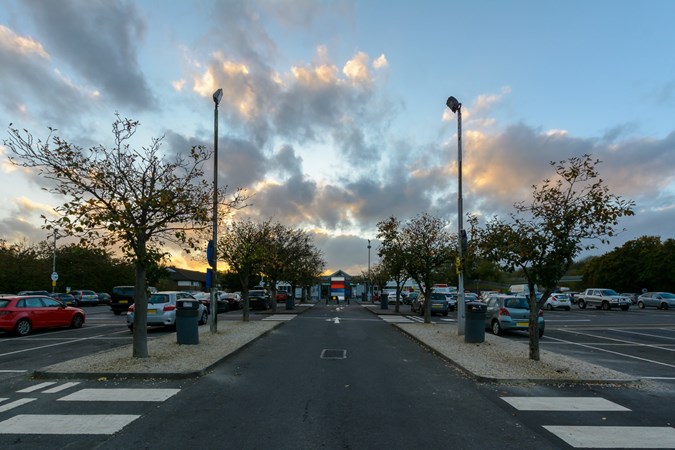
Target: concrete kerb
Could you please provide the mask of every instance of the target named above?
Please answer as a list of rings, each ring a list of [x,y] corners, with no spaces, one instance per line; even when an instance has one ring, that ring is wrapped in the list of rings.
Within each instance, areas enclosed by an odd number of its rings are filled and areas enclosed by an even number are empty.
[[[453,325],[424,324],[418,323],[413,324],[391,323],[403,333],[468,376],[480,382],[506,384],[567,384],[624,385],[635,386],[643,384],[643,380],[609,369],[569,357],[542,350],[541,354],[542,360],[537,362],[528,359],[518,362],[516,357],[510,367],[506,368],[503,361],[492,361],[488,353],[496,353],[500,355],[513,351],[513,346],[522,345],[501,337],[487,335],[484,343],[465,343],[462,338],[453,334],[454,340],[435,338],[431,339],[424,338],[429,334],[415,332],[405,328],[416,327],[438,327],[449,328]],[[476,355],[482,355],[481,368],[474,370],[467,364],[462,363],[461,359],[475,360]],[[398,313],[370,307],[366,307],[376,315],[390,315]],[[567,366],[560,364],[551,366],[545,361],[558,360],[569,362]],[[527,374],[533,370],[538,373],[533,376]],[[546,376],[547,371],[553,375]]]
[[[69,361],[38,369],[32,372],[32,376],[37,379],[158,379],[183,379],[199,377],[204,375],[215,367],[220,362],[246,348],[255,341],[287,322],[280,321],[272,324],[270,328],[255,336],[251,339],[219,357],[206,366],[195,370],[183,370],[151,372],[147,371],[141,372],[114,372],[110,371],[90,372],[78,370],[64,370],[59,368],[68,366]],[[264,313],[269,316],[275,314],[301,314],[313,307],[297,304],[295,309]],[[131,352],[131,345],[128,345],[96,353],[93,357],[105,357],[113,352],[119,352],[123,347],[129,356]],[[159,339],[164,339],[174,345],[176,335],[172,334]],[[87,356],[71,361],[86,360]]]

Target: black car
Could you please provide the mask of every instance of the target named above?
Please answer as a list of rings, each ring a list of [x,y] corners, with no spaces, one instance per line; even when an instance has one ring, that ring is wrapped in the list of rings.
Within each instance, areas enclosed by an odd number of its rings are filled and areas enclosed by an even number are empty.
[[[269,294],[264,290],[251,290],[248,294],[250,308],[253,309],[265,310],[271,308],[271,300]]]
[[[77,306],[77,302],[76,298],[72,295],[68,293],[51,293],[53,294],[49,294],[49,296],[63,303],[67,306]]]
[[[123,312],[127,311],[130,305],[134,304],[134,294],[135,286],[114,286],[111,294],[110,305],[111,309],[115,315],[119,315]]]

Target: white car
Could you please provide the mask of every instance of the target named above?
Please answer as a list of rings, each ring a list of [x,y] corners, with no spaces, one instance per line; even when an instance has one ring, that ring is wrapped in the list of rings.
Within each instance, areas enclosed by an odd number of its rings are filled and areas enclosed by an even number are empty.
[[[552,293],[546,301],[543,306],[544,309],[549,310],[559,309],[570,310],[572,302],[570,298],[567,294],[561,293]]]
[[[638,307],[643,310],[646,306],[655,307],[658,309],[666,310],[670,308],[675,308],[675,294],[667,292],[648,292],[643,294],[638,297]]]
[[[207,324],[208,318],[208,313],[205,305],[189,293],[181,291],[161,291],[153,294],[148,298],[147,313],[147,326],[163,326],[175,328],[176,324],[176,317],[177,301],[186,300],[191,300],[198,303],[198,321],[199,325]],[[135,308],[136,304],[130,306],[126,316],[128,328],[133,331]]]

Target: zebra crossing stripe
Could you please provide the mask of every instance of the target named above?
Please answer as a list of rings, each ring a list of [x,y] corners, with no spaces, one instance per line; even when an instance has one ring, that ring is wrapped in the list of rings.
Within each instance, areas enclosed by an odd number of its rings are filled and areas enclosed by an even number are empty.
[[[296,317],[296,315],[294,314],[273,314],[273,315],[266,317],[261,320],[265,321],[289,321]]]
[[[68,382],[63,384],[44,391],[43,393],[50,394],[57,393],[64,390],[68,389],[81,383],[79,382]]]
[[[603,398],[595,397],[500,397],[505,401],[520,411],[631,411],[629,409]]]
[[[95,435],[101,434],[110,435],[116,433],[127,425],[140,417],[140,415],[16,415],[0,423],[0,434],[39,434],[62,435],[88,434]]]
[[[17,393],[28,393],[36,391],[55,384],[58,382],[52,381],[50,382],[45,382],[25,388],[17,391]]]
[[[629,448],[638,449],[642,448],[663,449],[670,449],[675,448],[675,428],[669,427],[648,427],[594,426],[544,426],[544,428],[575,448]]]
[[[0,406],[0,413],[4,412],[31,402],[37,399],[33,398],[23,398],[25,399],[20,399]],[[1,431],[1,427],[0,425],[0,429]]]
[[[110,389],[93,389],[82,389],[64,397],[58,399],[58,401],[100,401],[123,402],[159,402],[164,401],[178,393],[181,389],[134,389],[130,388]]]
[[[395,316],[387,316],[381,315],[383,316],[379,316],[386,322],[391,323],[411,323],[414,321],[407,317]]]

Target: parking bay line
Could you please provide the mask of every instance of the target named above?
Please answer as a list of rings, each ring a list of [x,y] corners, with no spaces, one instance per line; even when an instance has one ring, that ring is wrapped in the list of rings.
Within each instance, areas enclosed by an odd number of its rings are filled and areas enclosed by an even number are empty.
[[[542,427],[555,435],[573,447],[579,448],[675,448],[675,428],[669,427],[591,426],[544,426]]]
[[[661,362],[626,354],[605,349],[597,347],[592,345],[574,342],[548,336],[546,340],[552,340],[557,341],[571,345],[576,346],[587,348],[620,356],[628,358],[635,359],[642,361],[675,368],[675,365],[673,365]]]
[[[654,345],[650,344],[644,344],[626,340],[620,339],[604,336],[600,336],[587,333],[583,333],[578,331],[568,330],[560,330],[565,331],[573,334],[577,334],[606,340],[618,342],[623,344],[632,345],[640,347],[645,347],[664,350],[669,351],[675,351],[675,349],[668,348],[667,346]],[[618,330],[610,328],[609,327],[608,331],[618,331]]]
[[[606,399],[598,397],[500,397],[505,401],[520,411],[631,411],[631,410]]]
[[[88,340],[89,339],[102,337],[104,335],[99,335],[97,336],[70,340],[63,342],[36,347],[4,353],[0,354],[0,357],[5,356],[36,350],[57,346],[67,344]]]

